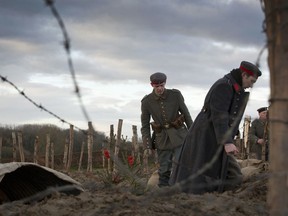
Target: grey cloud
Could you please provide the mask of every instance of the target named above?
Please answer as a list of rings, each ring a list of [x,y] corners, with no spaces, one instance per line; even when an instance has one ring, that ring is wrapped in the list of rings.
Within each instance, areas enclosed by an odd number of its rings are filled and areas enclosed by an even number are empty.
[[[172,88],[190,86],[206,89],[217,79],[221,77],[232,69],[238,67],[241,60],[255,61],[265,41],[265,35],[261,32],[264,16],[258,1],[221,1],[201,0],[197,1],[185,0],[92,0],[60,0],[55,2],[55,6],[63,19],[71,41],[72,58],[77,78],[85,100],[89,94],[89,103],[88,111],[91,117],[99,123],[111,122],[118,118],[124,118],[139,123],[139,102],[146,92],[142,89],[125,105],[120,98],[126,98],[132,94],[118,88],[117,99],[107,98],[105,84],[100,91],[104,92],[101,97],[95,96],[85,81],[88,80],[90,85],[102,83],[113,86],[131,79],[140,85],[147,84],[147,93],[151,90],[149,84],[149,77],[152,72],[161,71],[168,75],[168,86]],[[31,89],[31,96],[62,117],[77,121],[84,120],[77,102],[67,61],[67,57],[63,45],[63,36],[56,19],[42,0],[0,0],[0,60],[0,74],[6,76],[17,85],[25,89]],[[31,79],[35,73],[52,76],[58,79],[63,76],[67,77],[64,87],[47,83],[37,87],[37,81],[31,83]],[[9,110],[9,106],[13,106],[13,100],[1,96],[1,100],[8,104],[2,112]],[[265,56],[260,60],[263,67],[263,72],[267,73],[267,65],[262,63],[266,60]],[[73,112],[69,114],[65,110],[66,104],[71,104]],[[267,78],[255,85],[267,87]],[[29,107],[23,106],[24,113],[29,113]],[[16,103],[20,107],[23,100],[19,99]],[[18,108],[19,119],[24,117]],[[194,110],[194,102],[188,100]],[[41,112],[37,112],[36,119],[41,116]],[[0,87],[9,88],[5,83]]]
[[[263,43],[264,35],[261,36],[262,26],[260,25],[264,19],[264,14],[259,16],[261,10],[260,3],[254,2],[245,3],[241,2],[233,1],[229,4],[211,1],[159,1],[102,1],[90,2],[78,3],[78,7],[64,7],[67,3],[64,1],[59,2],[60,11],[69,14],[69,20],[76,22],[87,22],[93,20],[95,29],[114,32],[118,34],[123,34],[127,35],[127,31],[130,35],[145,34],[167,34],[171,35],[178,34],[194,37],[200,37],[240,44],[259,44]]]

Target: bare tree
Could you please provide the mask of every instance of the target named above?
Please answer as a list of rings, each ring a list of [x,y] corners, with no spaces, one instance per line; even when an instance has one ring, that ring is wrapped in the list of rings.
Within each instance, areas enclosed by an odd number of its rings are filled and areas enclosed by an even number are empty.
[[[288,8],[288,0],[262,0],[265,17],[268,51],[268,63],[270,71],[270,78],[271,94],[269,114],[270,134],[270,161],[271,175],[269,182],[268,203],[270,207],[270,215],[288,215],[288,188],[287,184],[288,164],[287,156],[288,150],[287,140],[288,136],[287,130],[288,120],[288,87],[287,83],[288,77]]]

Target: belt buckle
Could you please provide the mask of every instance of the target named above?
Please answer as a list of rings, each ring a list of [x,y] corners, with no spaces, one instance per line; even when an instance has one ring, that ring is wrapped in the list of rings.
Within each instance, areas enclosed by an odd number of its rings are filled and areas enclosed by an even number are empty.
[[[171,125],[167,124],[162,125],[165,127],[163,128],[169,129],[171,127],[169,126]]]

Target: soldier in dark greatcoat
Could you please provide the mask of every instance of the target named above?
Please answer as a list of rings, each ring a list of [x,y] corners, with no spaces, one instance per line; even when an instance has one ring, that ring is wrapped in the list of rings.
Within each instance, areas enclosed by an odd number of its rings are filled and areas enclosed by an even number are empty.
[[[256,154],[256,159],[260,160],[264,159],[268,162],[268,135],[265,136],[264,131],[265,133],[265,128],[267,121],[267,116],[268,108],[266,107],[262,107],[257,110],[260,117],[252,121],[251,127],[249,131],[249,142],[251,146],[251,152]],[[263,147],[265,151],[264,154],[264,158],[262,158],[262,149]]]
[[[159,173],[159,180],[158,187],[169,186],[169,182],[172,166],[172,161],[175,162],[178,160],[180,151],[189,127],[192,125],[192,119],[187,107],[184,102],[184,99],[180,91],[175,89],[165,89],[166,79],[166,74],[158,72],[150,75],[151,86],[153,87],[153,91],[142,99],[141,104],[141,123],[142,125],[141,130],[144,147],[151,150],[152,148],[157,150],[159,166],[158,175]],[[152,127],[153,133],[153,140],[152,135],[150,125]],[[153,122],[150,122],[152,116]]]
[[[181,189],[185,192],[198,194],[215,191],[222,192],[233,188],[242,182],[242,173],[239,165],[234,157],[238,152],[237,148],[233,143],[234,138],[237,133],[240,122],[247,104],[249,93],[244,91],[246,88],[253,87],[253,85],[261,75],[261,71],[256,66],[248,62],[242,61],[239,68],[233,70],[217,81],[213,84],[205,98],[204,105],[201,111],[196,118],[192,126],[189,130],[181,151],[178,165],[172,170],[171,184],[179,183]]]

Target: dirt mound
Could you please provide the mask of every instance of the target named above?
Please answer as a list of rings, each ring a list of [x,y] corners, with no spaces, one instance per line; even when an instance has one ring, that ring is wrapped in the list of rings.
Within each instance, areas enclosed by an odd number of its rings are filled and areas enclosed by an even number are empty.
[[[122,183],[111,185],[104,184],[97,174],[77,172],[69,173],[71,177],[82,184],[85,190],[77,196],[73,196],[56,192],[50,196],[40,201],[36,201],[29,205],[18,202],[7,203],[0,206],[0,215],[43,215],[47,216],[52,215],[113,215],[117,216],[124,215],[139,215],[143,216],[160,215],[170,216],[179,215],[221,215],[226,216],[230,215],[237,216],[259,215],[263,216],[268,215],[268,210],[266,202],[268,174],[269,173],[267,169],[260,168],[245,179],[241,187],[234,191],[229,191],[221,194],[215,193],[208,193],[201,195],[197,195],[181,193],[176,193],[162,189],[158,189],[138,195],[130,183]],[[143,181],[149,181],[147,176]]]

